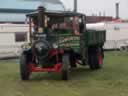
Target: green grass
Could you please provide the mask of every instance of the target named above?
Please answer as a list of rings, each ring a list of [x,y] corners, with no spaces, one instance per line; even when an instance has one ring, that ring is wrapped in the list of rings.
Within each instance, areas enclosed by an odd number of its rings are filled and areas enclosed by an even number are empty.
[[[20,79],[19,72],[19,68],[18,61],[14,60],[0,61],[0,96],[127,96],[128,92],[127,90],[128,86],[128,54],[117,52],[119,53],[111,52],[106,52],[105,55],[105,59],[103,69],[95,71],[91,71],[87,68],[89,67],[83,68],[79,68],[71,71],[70,76],[70,80],[66,82],[60,80],[60,75],[56,74],[40,73],[33,74],[30,81],[21,81]]]

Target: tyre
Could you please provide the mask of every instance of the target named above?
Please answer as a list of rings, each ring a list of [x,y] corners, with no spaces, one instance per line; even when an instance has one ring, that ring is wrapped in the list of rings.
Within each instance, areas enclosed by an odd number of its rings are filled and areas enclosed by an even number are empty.
[[[77,67],[76,62],[76,61],[74,53],[72,53],[71,55],[70,53],[70,57],[69,61],[70,59],[70,64],[71,68],[76,68]]]
[[[95,63],[94,65],[95,61],[95,57],[94,59],[95,56],[93,54],[89,54],[88,58],[89,58],[88,62],[89,60],[89,66],[91,70],[94,70],[95,68]]]
[[[63,63],[61,72],[62,74],[62,80],[68,80],[69,78],[69,65],[70,63],[69,58],[69,54],[68,56],[67,54],[63,56],[62,61],[62,65]]]
[[[128,47],[126,46],[121,46],[120,49],[121,52],[128,52]]]
[[[103,55],[101,54],[103,54],[101,50],[101,48],[93,48],[92,52],[89,52],[88,57],[89,55],[89,66],[91,70],[94,70],[102,68],[103,60]]]
[[[27,56],[23,54],[22,54],[20,58],[20,75],[22,80],[29,80],[30,75],[30,71],[27,60]]]
[[[99,69],[102,68],[103,62],[103,57],[102,53],[103,55],[101,48],[97,48],[95,55],[95,69]]]

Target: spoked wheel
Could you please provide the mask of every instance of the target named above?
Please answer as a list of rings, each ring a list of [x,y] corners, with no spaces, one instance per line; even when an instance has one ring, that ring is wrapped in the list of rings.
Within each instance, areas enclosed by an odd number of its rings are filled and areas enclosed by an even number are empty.
[[[30,70],[29,65],[27,61],[27,56],[23,54],[22,54],[20,58],[20,75],[22,80],[29,80],[30,74],[31,73]]]
[[[69,56],[70,55],[67,54],[63,55],[62,62],[63,66],[62,64],[62,71],[61,69],[62,76],[62,80],[68,80],[69,78],[69,67],[70,61],[69,60]]]

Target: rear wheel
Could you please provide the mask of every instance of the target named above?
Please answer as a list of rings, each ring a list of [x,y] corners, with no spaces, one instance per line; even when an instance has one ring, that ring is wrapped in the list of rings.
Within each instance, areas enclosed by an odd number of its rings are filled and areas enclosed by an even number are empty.
[[[76,62],[75,54],[73,52],[71,54],[70,52],[70,57],[69,61],[70,59],[70,64],[71,68],[76,68],[77,67]]]
[[[63,57],[62,62],[63,66],[62,64],[62,71],[61,69],[62,76],[62,80],[68,80],[69,78],[69,63],[70,65],[69,59],[69,55],[67,54],[66,53]]]
[[[93,70],[100,69],[102,66],[103,62],[103,58],[101,48],[94,48],[92,49],[91,49],[88,55],[89,57],[89,61],[88,59],[89,63],[89,66],[91,70]]]
[[[96,52],[96,54],[95,59],[96,57],[95,69],[99,69],[102,68],[103,62],[103,58],[101,48],[98,48]]]
[[[94,70],[95,69],[94,62],[94,58],[93,54],[89,54],[88,57],[89,61],[88,59],[89,63],[89,66],[91,70]]]
[[[23,54],[22,54],[20,58],[20,75],[22,80],[29,80],[30,74],[29,64],[28,64],[27,60],[27,56]]]

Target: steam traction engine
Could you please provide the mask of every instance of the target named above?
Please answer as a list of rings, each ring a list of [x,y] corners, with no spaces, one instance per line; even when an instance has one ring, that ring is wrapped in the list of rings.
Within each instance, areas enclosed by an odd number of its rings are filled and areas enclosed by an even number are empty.
[[[87,65],[93,70],[101,68],[103,61],[103,47],[105,40],[105,31],[90,30],[86,30],[86,19],[85,15],[79,13],[67,12],[50,12],[46,11],[44,7],[39,7],[37,11],[26,15],[29,19],[30,42],[26,45],[23,46],[22,53],[20,59],[20,71],[21,79],[24,80],[29,80],[30,76],[32,72],[54,72],[59,73],[62,75],[62,79],[64,80],[68,80],[69,76],[69,72],[70,68],[74,68],[77,67],[77,64],[80,64],[84,66]]]

